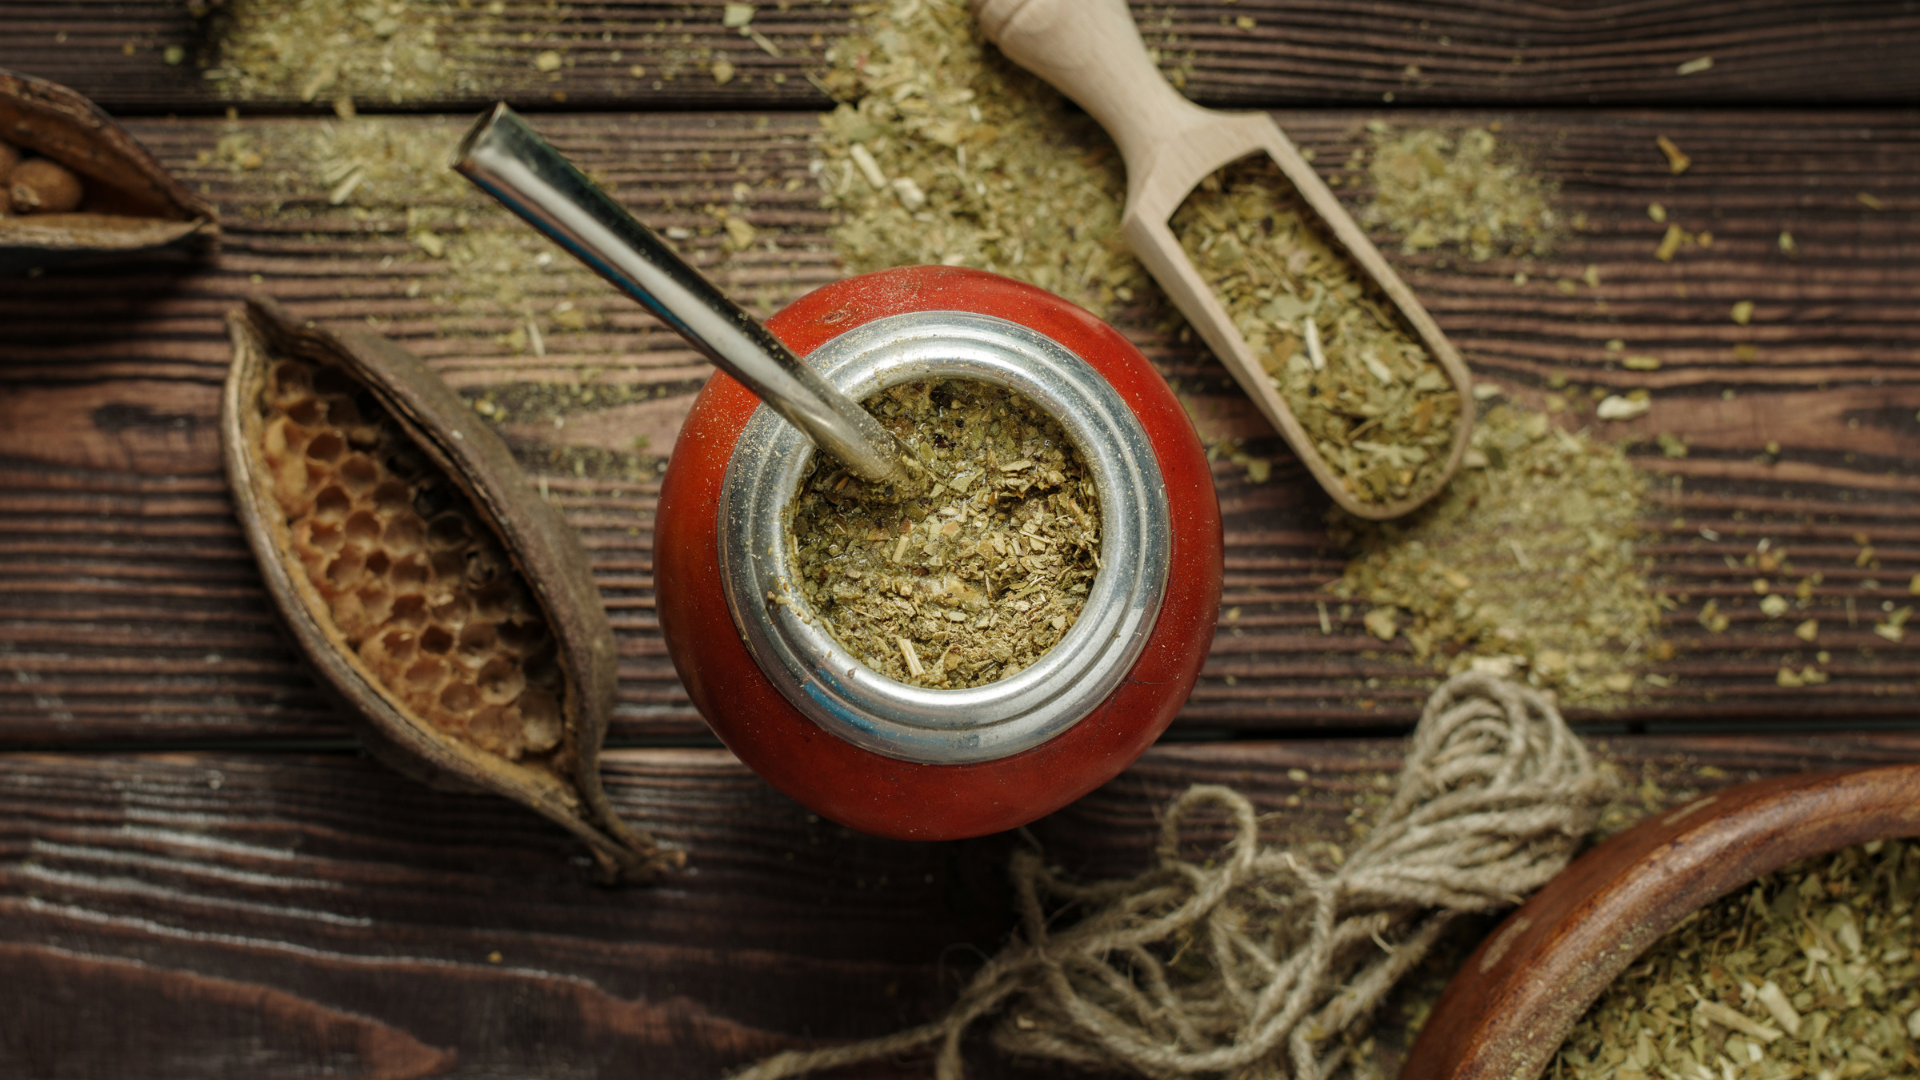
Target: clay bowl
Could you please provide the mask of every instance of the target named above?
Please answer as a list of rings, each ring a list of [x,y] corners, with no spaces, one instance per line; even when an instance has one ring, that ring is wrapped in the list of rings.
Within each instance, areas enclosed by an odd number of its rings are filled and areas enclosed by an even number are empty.
[[[1646,821],[1592,849],[1517,909],[1485,940],[1448,985],[1411,1051],[1401,1080],[1533,1080],[1541,1075],[1580,1016],[1619,974],[1688,913],[1796,860],[1875,840],[1920,836],[1920,764],[1794,774],[1731,787]]]

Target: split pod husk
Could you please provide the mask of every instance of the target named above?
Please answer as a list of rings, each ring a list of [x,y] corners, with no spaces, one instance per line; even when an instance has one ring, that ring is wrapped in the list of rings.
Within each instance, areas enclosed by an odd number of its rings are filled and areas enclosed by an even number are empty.
[[[179,182],[133,136],[85,97],[59,84],[0,68],[0,141],[72,171],[83,190],[77,208],[60,212],[0,214],[0,269],[42,256],[90,252],[126,252],[163,246],[195,235],[208,239],[219,233],[215,208]]]
[[[618,819],[601,787],[598,757],[616,691],[616,644],[580,539],[525,478],[504,444],[441,379],[408,351],[376,334],[296,324],[270,300],[252,300],[228,319],[234,358],[222,403],[223,450],[238,515],[277,607],[313,668],[348,707],[370,749],[396,768],[432,784],[504,794],[554,820],[585,842],[609,875],[645,880],[682,859]]]

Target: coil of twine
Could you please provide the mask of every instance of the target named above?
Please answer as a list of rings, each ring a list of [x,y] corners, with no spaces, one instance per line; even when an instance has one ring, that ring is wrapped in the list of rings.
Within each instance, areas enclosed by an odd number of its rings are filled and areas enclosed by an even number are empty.
[[[1421,960],[1452,918],[1516,904],[1562,869],[1596,820],[1608,786],[1546,695],[1487,674],[1470,672],[1452,678],[1432,694],[1412,738],[1394,798],[1365,840],[1338,866],[1315,869],[1304,855],[1261,844],[1259,819],[1247,798],[1224,786],[1198,784],[1169,804],[1153,868],[1132,878],[1078,885],[1025,849],[1015,854],[1011,869],[1020,926],[1018,937],[977,973],[945,1018],[863,1043],[776,1054],[734,1075],[733,1080],[773,1080],[935,1046],[938,1080],[960,1080],[962,1036],[975,1022],[998,1012],[994,1042],[1016,1055],[1134,1071],[1153,1078],[1284,1072],[1295,1080],[1323,1080],[1345,1056],[1319,1047],[1368,1014],[1402,975]],[[1197,860],[1181,856],[1182,826],[1207,806],[1227,812],[1234,835],[1214,857]],[[1085,914],[1063,930],[1049,924],[1068,905]]]

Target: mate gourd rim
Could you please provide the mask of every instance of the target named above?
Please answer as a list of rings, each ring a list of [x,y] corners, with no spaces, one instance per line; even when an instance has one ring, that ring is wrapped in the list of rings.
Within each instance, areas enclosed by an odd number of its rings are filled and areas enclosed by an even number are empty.
[[[730,613],[751,654],[781,695],[813,723],[858,747],[896,759],[929,764],[960,764],[996,760],[1047,742],[1085,717],[1118,686],[1147,643],[1165,591],[1172,543],[1167,493],[1146,429],[1119,393],[1083,359],[1058,343],[1017,323],[973,313],[940,311],[893,315],[861,326],[822,345],[807,358],[834,386],[858,400],[906,381],[969,379],[1015,391],[1058,421],[1089,470],[1100,496],[1100,567],[1077,619],[1058,642],[1031,665],[1002,680],[963,689],[931,689],[886,678],[862,663],[833,638],[793,581],[789,509],[815,452],[804,436],[764,406],[756,411],[740,435],[723,484],[719,521],[720,568]]]

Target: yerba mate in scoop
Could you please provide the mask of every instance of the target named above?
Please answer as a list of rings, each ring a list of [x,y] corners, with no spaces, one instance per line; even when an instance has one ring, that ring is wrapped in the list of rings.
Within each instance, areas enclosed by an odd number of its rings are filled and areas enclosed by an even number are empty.
[[[1047,80],[1087,110],[1112,136],[1126,162],[1128,189],[1120,233],[1191,324],[1332,498],[1349,513],[1368,519],[1397,518],[1431,499],[1457,470],[1466,450],[1472,417],[1461,408],[1470,391],[1468,371],[1454,346],[1267,112],[1219,113],[1190,103],[1166,83],[1149,57],[1129,8],[1122,0],[971,0],[985,34],[1012,59]],[[1301,215],[1315,220],[1349,264],[1340,272],[1363,284],[1382,313],[1392,316],[1380,338],[1402,338],[1436,364],[1448,387],[1427,392],[1436,413],[1426,419],[1431,428],[1449,395],[1458,421],[1451,426],[1452,441],[1436,456],[1428,447],[1375,443],[1402,460],[1387,472],[1353,468],[1359,462],[1326,455],[1321,437],[1275,384],[1241,329],[1248,306],[1224,304],[1216,284],[1190,259],[1170,225],[1178,209],[1201,182],[1238,161],[1267,158],[1297,195]],[[1381,411],[1419,407],[1421,397],[1400,402],[1375,397]],[[1390,371],[1396,360],[1377,357]],[[1312,335],[1311,320],[1298,328]]]

